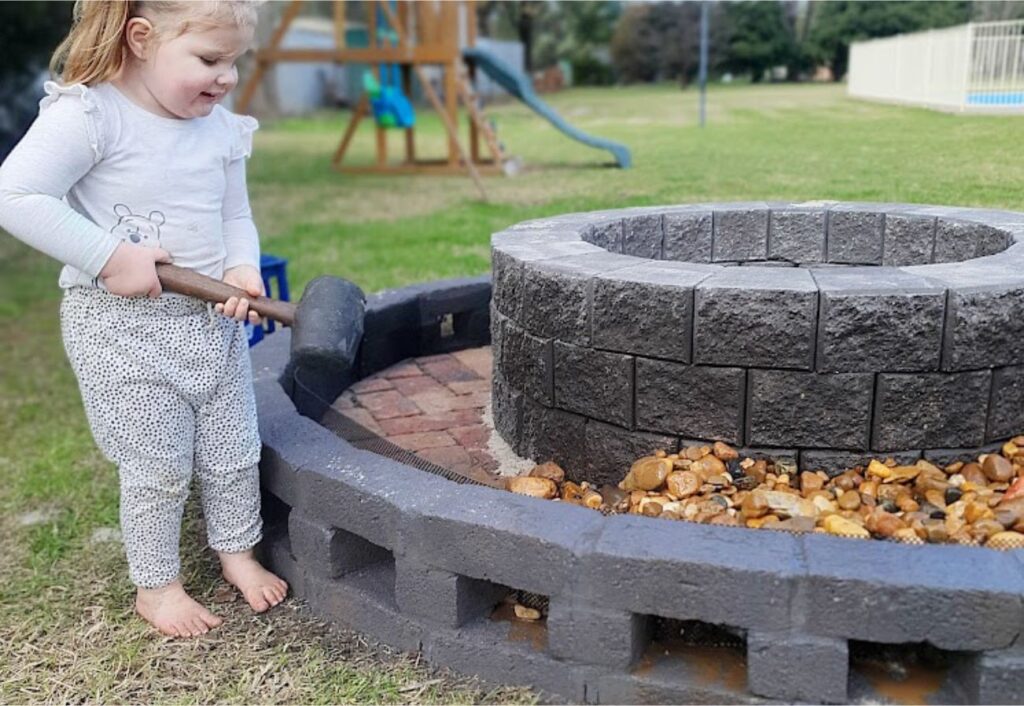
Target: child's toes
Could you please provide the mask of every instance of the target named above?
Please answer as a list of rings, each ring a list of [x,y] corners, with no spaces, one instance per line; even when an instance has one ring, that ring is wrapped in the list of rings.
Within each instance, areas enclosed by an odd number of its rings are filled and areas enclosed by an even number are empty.
[[[249,599],[249,603],[252,609],[257,612],[263,612],[269,609],[270,605],[263,596],[262,591],[258,590],[252,592],[252,597]]]
[[[223,620],[211,612],[205,611],[199,616],[202,623],[209,628],[214,628],[218,627],[222,624]]]

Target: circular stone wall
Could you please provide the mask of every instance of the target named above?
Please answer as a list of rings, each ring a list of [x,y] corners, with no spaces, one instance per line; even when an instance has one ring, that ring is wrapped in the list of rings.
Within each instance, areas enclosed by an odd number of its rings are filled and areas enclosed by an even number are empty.
[[[974,454],[1019,433],[1024,425],[1024,213],[900,204],[778,204],[761,202],[661,207],[578,214],[520,224],[492,236],[493,291],[494,413],[496,428],[521,456],[557,460],[576,479],[617,483],[627,463],[655,448],[675,449],[682,443],[722,440],[754,454],[793,458],[801,468],[835,470],[863,462],[868,456],[892,456],[906,463],[922,456],[939,461]]]

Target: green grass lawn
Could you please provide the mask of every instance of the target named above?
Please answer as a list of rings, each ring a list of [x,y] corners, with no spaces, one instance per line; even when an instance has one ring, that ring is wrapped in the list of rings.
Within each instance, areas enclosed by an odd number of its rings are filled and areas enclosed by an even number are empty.
[[[709,92],[709,126],[698,128],[696,94],[670,86],[572,90],[548,97],[555,108],[582,129],[629,144],[636,168],[626,171],[602,168],[610,157],[568,140],[518,103],[491,106],[501,141],[529,167],[517,178],[486,178],[489,200],[481,202],[469,178],[359,177],[335,174],[328,165],[348,115],[331,114],[266,124],[258,134],[249,172],[250,192],[265,251],[287,257],[295,297],[310,279],[324,272],[349,277],[368,292],[418,281],[487,272],[489,233],[522,219],[577,210],[706,200],[833,199],[921,202],[1024,209],[1024,164],[1015,154],[1024,140],[1024,118],[960,116],[849,101],[839,86],[716,87]],[[529,702],[533,695],[521,689],[487,691],[477,682],[430,671],[414,658],[369,645],[358,635],[328,630],[292,599],[265,616],[253,617],[237,600],[214,604],[228,624],[201,641],[171,642],[153,635],[133,615],[125,564],[118,543],[94,541],[95,530],[118,526],[117,472],[94,448],[58,333],[57,265],[4,234],[0,239],[0,513],[0,702],[113,701],[205,702]],[[208,602],[224,596],[214,561],[203,547],[196,502],[189,505],[183,547],[186,585]],[[446,141],[438,121],[429,114],[420,116],[419,154],[441,156]],[[352,150],[353,163],[370,162],[374,141],[367,125]],[[29,512],[45,519],[23,525]]]

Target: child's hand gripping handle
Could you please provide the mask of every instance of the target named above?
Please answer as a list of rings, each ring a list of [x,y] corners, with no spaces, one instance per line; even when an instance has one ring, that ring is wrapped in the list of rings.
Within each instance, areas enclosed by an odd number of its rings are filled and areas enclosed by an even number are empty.
[[[157,263],[156,270],[163,289],[177,293],[192,296],[211,303],[224,303],[232,296],[249,300],[249,309],[287,326],[293,326],[296,308],[294,304],[262,296],[254,297],[243,290],[188,269],[165,263]]]

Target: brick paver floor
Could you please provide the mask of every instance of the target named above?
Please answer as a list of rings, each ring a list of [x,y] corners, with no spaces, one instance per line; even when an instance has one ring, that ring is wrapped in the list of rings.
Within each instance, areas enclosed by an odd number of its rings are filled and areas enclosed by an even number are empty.
[[[404,361],[355,384],[335,401],[334,407],[347,417],[424,459],[451,470],[481,479],[494,481],[498,463],[487,450],[492,428],[484,422],[483,413],[490,399],[492,359],[490,346]]]

